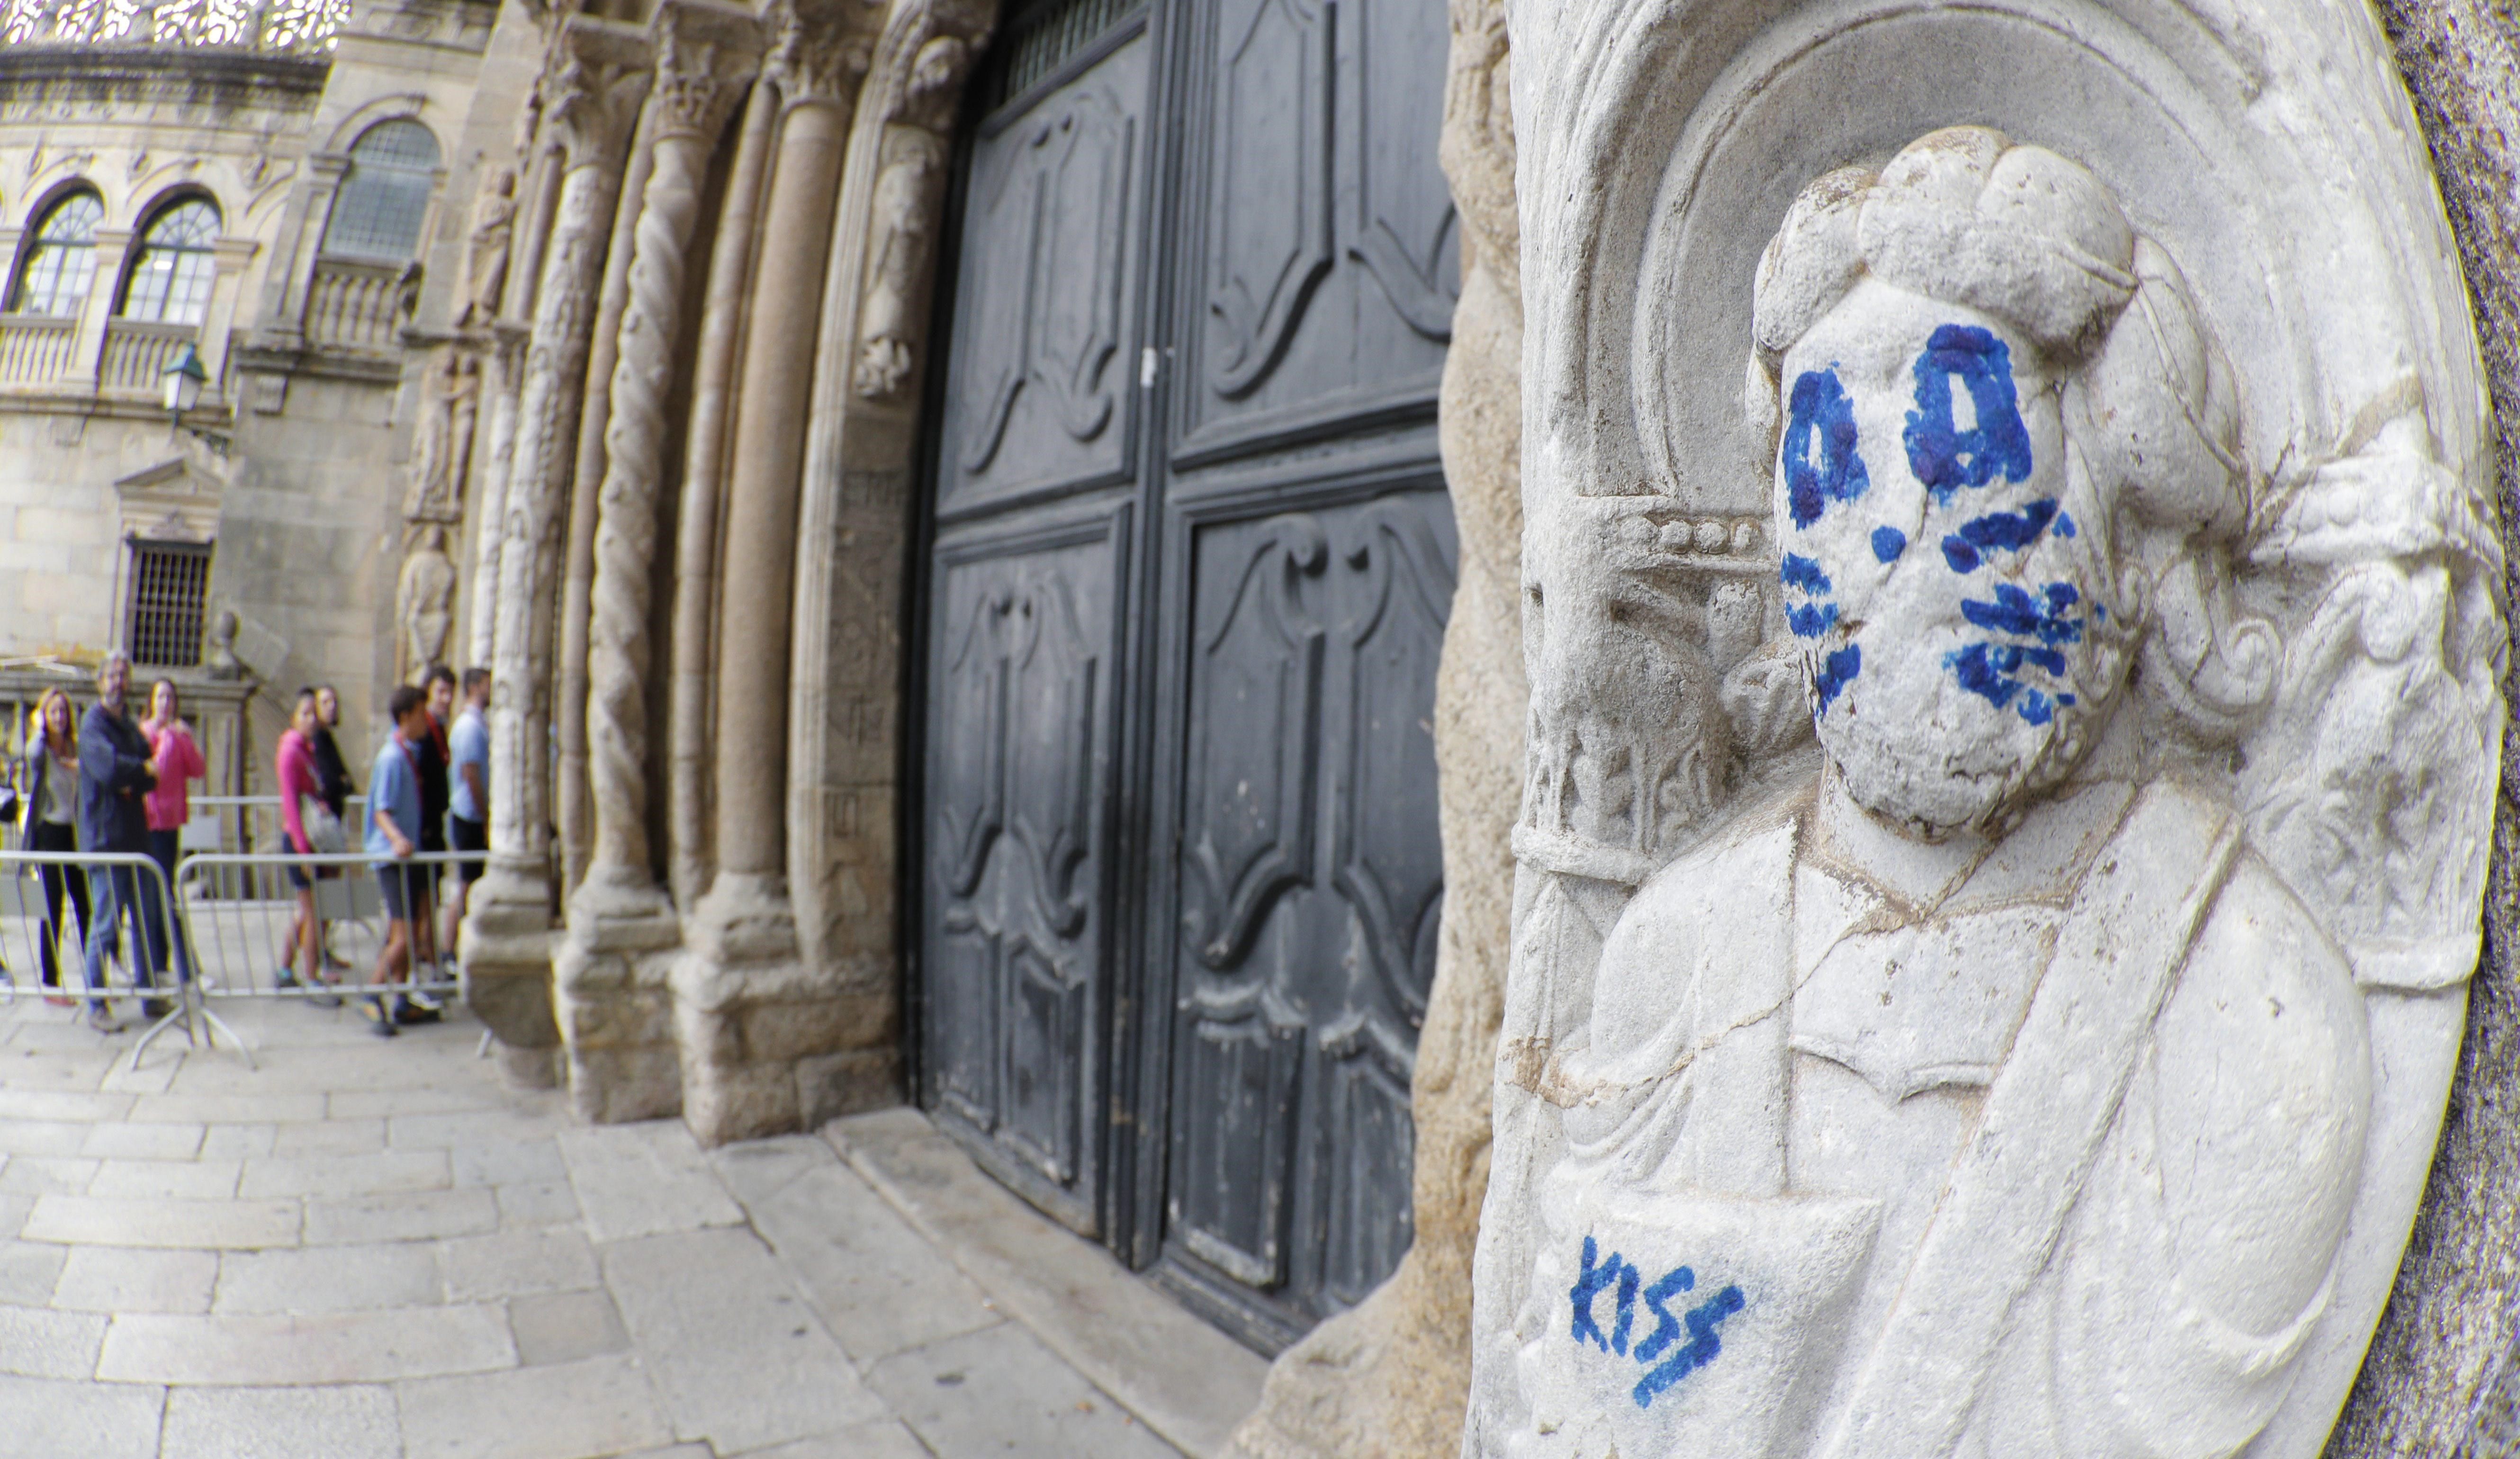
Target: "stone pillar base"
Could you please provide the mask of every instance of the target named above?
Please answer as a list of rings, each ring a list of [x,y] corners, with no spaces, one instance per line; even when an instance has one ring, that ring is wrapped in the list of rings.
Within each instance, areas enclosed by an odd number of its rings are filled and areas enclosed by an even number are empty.
[[[538,864],[514,862],[494,855],[482,881],[471,893],[459,939],[463,992],[467,1005],[504,1047],[503,1068],[513,1080],[528,1087],[553,1087],[552,1059],[561,1039],[552,1007],[552,929],[547,876]],[[537,1077],[528,1069],[538,1057],[544,1071]]]
[[[561,1084],[560,1050],[556,1047],[518,1047],[493,1042],[502,1080],[511,1088],[539,1091],[557,1088]]]
[[[815,1127],[838,1115],[890,1102],[895,1071],[890,997],[844,991],[839,980],[803,963],[791,907],[781,879],[722,872],[687,927],[687,949],[673,972],[673,1012],[681,1048],[684,1119],[703,1146]]]
[[[681,926],[665,897],[638,872],[598,866],[570,901],[567,933],[554,960],[555,1016],[564,1047],[572,1107],[580,1117],[599,1124],[671,1117],[682,1110],[682,1077],[673,1023],[672,973],[680,953]]]

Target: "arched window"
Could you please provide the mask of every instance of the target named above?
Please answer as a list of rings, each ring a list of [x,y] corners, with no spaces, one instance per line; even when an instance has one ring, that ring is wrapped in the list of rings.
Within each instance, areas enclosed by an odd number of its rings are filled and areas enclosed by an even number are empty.
[[[96,194],[80,190],[54,203],[34,231],[33,241],[8,304],[9,312],[58,317],[75,315],[84,304],[92,284],[95,267],[95,231],[104,216],[101,201]]]
[[[320,251],[328,256],[399,263],[415,256],[440,153],[433,136],[424,124],[406,118],[378,122],[364,132],[351,148],[349,168],[336,195]]]
[[[131,320],[198,325],[206,312],[214,272],[212,246],[218,235],[221,218],[215,205],[203,199],[191,197],[159,211],[145,229],[125,286],[120,316]]]

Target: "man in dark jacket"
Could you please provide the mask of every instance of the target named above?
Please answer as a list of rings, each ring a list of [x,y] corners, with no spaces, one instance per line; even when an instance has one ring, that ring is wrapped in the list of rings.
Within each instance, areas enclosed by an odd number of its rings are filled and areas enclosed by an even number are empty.
[[[149,843],[145,796],[156,787],[158,767],[150,743],[124,707],[130,665],[124,655],[117,651],[107,658],[97,677],[99,700],[82,716],[80,727],[79,839],[83,852],[146,852]],[[169,946],[158,880],[136,865],[93,866],[88,876],[96,900],[85,952],[87,983],[92,996],[104,990],[106,957],[117,944],[126,910],[137,924],[134,952],[135,981],[154,991]],[[103,998],[91,996],[88,1023],[100,1032],[119,1032],[122,1026]],[[143,1007],[150,1017],[160,1016],[163,1005],[152,998]]]

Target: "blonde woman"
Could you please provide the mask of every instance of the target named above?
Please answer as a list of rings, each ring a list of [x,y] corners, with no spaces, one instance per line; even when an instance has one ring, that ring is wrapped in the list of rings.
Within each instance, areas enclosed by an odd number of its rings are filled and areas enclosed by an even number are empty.
[[[76,814],[79,781],[78,742],[71,703],[64,690],[47,688],[37,702],[25,740],[20,782],[24,789],[20,844],[28,851],[69,852],[77,850]],[[74,864],[52,864],[39,867],[45,909],[40,931],[41,980],[46,989],[60,989],[59,943],[63,903],[66,895],[78,922],[78,945],[84,946],[91,919],[91,902],[84,869]],[[55,991],[47,993],[47,1003],[70,1007],[75,1001]]]

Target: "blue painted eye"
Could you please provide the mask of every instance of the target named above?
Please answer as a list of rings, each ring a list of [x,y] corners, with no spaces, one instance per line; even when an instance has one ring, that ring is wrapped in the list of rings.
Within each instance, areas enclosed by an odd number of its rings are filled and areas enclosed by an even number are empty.
[[[1860,453],[1852,402],[1832,370],[1806,372],[1796,380],[1789,396],[1790,417],[1780,443],[1780,457],[1786,479],[1789,514],[1797,528],[1807,528],[1819,520],[1829,501],[1849,502],[1868,490],[1868,476]]]
[[[1870,535],[1870,545],[1878,561],[1886,565],[1898,559],[1904,552],[1907,545],[1907,538],[1904,532],[1893,526],[1884,525],[1875,528]]]
[[[1859,676],[1862,662],[1860,645],[1850,644],[1827,655],[1813,681],[1817,703],[1815,717],[1823,714],[1846,686]]]
[[[1912,473],[1944,503],[1960,486],[1984,487],[2000,475],[2015,483],[2027,478],[2032,468],[2032,447],[2019,410],[2007,344],[1984,328],[1948,324],[1936,329],[1912,366],[1915,409],[1908,415],[1904,438]],[[1952,383],[1959,381],[1971,405],[1975,423],[1964,430],[1957,426]]]

